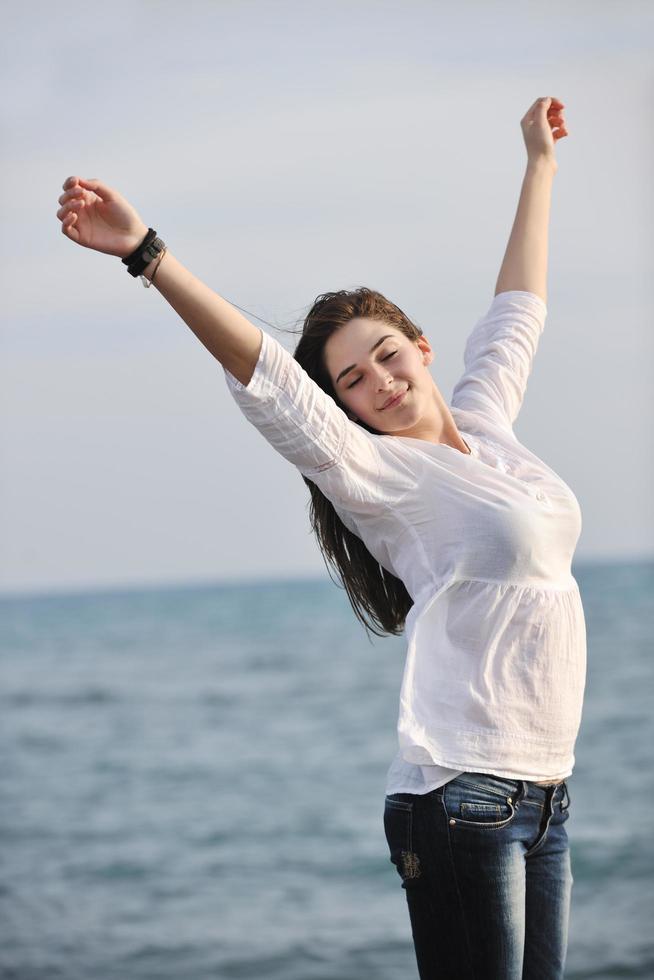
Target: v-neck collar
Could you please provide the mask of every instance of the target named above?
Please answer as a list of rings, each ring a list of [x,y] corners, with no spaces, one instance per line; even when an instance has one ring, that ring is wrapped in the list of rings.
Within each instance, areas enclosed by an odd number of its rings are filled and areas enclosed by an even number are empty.
[[[423,446],[428,446],[443,449],[457,453],[466,458],[471,456],[478,457],[478,452],[476,447],[468,442],[461,430],[459,430],[459,434],[470,450],[469,454],[447,444],[443,443],[435,443],[429,440],[405,436],[392,436],[389,438],[399,439],[403,441],[407,441],[413,443],[417,443]],[[465,436],[472,439],[466,431]]]

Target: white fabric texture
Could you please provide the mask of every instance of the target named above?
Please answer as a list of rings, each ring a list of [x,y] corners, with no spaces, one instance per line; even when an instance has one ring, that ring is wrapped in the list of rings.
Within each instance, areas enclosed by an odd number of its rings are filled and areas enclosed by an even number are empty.
[[[586,673],[586,628],[579,589],[570,568],[581,529],[581,511],[573,492],[556,473],[517,440],[512,427],[519,412],[548,309],[541,298],[528,291],[506,291],[495,296],[487,313],[475,324],[464,349],[464,372],[453,390],[450,411],[471,453],[413,438],[372,434],[352,421],[273,337],[263,331],[259,359],[247,387],[223,368],[228,386],[244,415],[276,449],[329,498],[346,526],[359,536],[380,564],[403,581],[414,602],[406,621],[407,654],[400,693],[398,723],[399,751],[387,774],[386,792],[427,792],[466,770],[534,781],[565,779],[574,769],[574,747],[581,720]]]

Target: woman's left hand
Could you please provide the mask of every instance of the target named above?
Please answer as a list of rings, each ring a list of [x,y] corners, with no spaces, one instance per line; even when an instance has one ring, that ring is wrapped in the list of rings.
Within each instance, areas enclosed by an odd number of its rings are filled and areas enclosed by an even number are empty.
[[[563,114],[564,104],[556,98],[552,97],[538,98],[521,120],[521,126],[527,150],[529,162],[544,159],[550,160],[556,165],[554,152],[555,142],[568,134]]]

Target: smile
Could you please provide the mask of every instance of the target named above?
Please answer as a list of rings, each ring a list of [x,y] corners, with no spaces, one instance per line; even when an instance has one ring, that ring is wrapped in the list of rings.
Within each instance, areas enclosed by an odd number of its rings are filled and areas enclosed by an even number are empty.
[[[381,410],[386,410],[394,407],[401,403],[407,393],[408,389],[406,389],[385,405]]]

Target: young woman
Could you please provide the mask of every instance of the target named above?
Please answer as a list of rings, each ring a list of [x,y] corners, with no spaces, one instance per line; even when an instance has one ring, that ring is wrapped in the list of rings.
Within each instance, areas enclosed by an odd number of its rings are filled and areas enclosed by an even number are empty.
[[[57,218],[70,241],[122,258],[129,272],[151,282],[222,365],[229,388],[246,417],[302,475],[311,492],[311,521],[324,557],[339,571],[357,618],[380,635],[407,630],[407,654],[398,719],[399,751],[389,771],[383,819],[391,857],[405,890],[420,977],[432,980],[557,980],[564,975],[572,879],[565,823],[570,815],[566,779],[572,774],[585,682],[586,637],[583,610],[571,563],[582,525],[579,506],[570,488],[513,433],[546,314],[547,236],[556,141],[567,133],[559,99],[538,98],[520,122],[528,156],[518,209],[490,308],[474,327],[464,350],[464,369],[449,406],[428,371],[434,355],[428,340],[398,307],[370,288],[322,294],[309,310],[294,357],[185,269],[119,193],[97,180],[70,177],[64,182]]]

